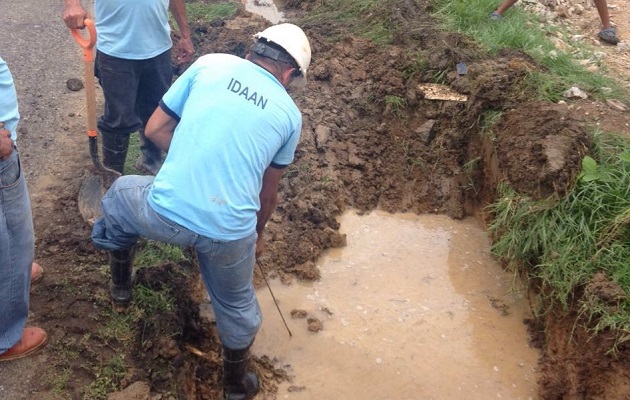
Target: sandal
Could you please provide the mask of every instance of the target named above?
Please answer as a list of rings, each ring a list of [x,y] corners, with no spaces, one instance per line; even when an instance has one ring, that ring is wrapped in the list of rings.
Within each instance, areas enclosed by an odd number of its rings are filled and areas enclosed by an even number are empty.
[[[501,15],[495,11],[491,13],[490,13],[488,17],[491,20],[501,20],[503,18],[502,15]]]
[[[598,36],[601,40],[610,44],[617,45],[620,41],[621,40],[617,37],[615,28],[611,26],[611,28],[604,29],[599,32]]]

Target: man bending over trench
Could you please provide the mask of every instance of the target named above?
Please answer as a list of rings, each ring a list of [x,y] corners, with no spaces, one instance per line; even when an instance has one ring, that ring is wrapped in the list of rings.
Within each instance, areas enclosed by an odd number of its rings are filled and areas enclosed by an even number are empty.
[[[132,273],[133,247],[139,237],[195,248],[198,257],[202,278],[210,296],[223,349],[224,372],[223,379],[225,398],[231,400],[250,400],[259,390],[258,376],[248,371],[249,351],[261,323],[260,310],[252,283],[255,260],[263,250],[263,230],[275,207],[278,187],[284,168],[292,162],[301,131],[302,116],[285,89],[298,77],[304,78],[312,57],[309,42],[301,28],[291,24],[279,24],[257,34],[252,48],[244,59],[229,54],[210,54],[200,58],[173,84],[148,122],[145,133],[161,150],[169,152],[157,176],[123,176],[114,183],[102,200],[103,217],[96,221],[91,237],[96,247],[109,251],[112,276],[111,298],[116,308],[123,309],[132,301]]]

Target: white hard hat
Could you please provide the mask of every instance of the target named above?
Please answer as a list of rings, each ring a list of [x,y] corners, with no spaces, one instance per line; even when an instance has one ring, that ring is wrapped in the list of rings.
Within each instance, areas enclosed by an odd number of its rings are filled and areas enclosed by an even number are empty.
[[[302,29],[295,25],[288,23],[281,23],[283,24],[274,25],[253,36],[257,39],[265,39],[266,41],[274,43],[282,48],[294,59],[298,66],[302,76],[306,79],[306,73],[311,60],[311,51],[308,39]]]

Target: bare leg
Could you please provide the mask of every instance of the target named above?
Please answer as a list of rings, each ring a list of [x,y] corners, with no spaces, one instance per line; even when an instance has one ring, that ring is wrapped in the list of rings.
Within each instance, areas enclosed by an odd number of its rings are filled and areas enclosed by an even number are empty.
[[[597,9],[602,23],[602,30],[597,34],[601,40],[610,44],[616,45],[620,40],[616,34],[616,30],[611,24],[607,5],[606,0],[594,0]]]
[[[496,14],[501,15],[508,9],[514,5],[518,0],[504,0],[495,12]],[[605,3],[605,0],[597,0],[600,1],[604,1]]]
[[[607,29],[611,27],[610,19],[606,0],[594,0],[595,4],[601,20],[603,29]]]

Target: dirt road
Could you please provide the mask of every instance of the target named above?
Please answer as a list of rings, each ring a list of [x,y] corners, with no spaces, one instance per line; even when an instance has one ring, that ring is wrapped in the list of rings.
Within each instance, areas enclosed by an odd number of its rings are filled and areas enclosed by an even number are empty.
[[[0,4],[0,54],[8,64],[14,77],[18,94],[21,118],[18,134],[18,141],[31,195],[36,233],[38,237],[55,225],[62,223],[54,211],[59,199],[57,192],[77,190],[72,186],[71,178],[80,174],[89,160],[83,122],[84,92],[71,92],[66,87],[66,82],[69,78],[82,76],[82,61],[78,49],[61,19],[63,0],[3,0]],[[47,368],[48,353],[44,351],[35,357],[5,365],[0,365],[0,399],[41,398],[31,392],[43,378],[43,373]],[[55,273],[57,266],[45,265],[46,273]],[[31,320],[41,317],[35,309]]]

